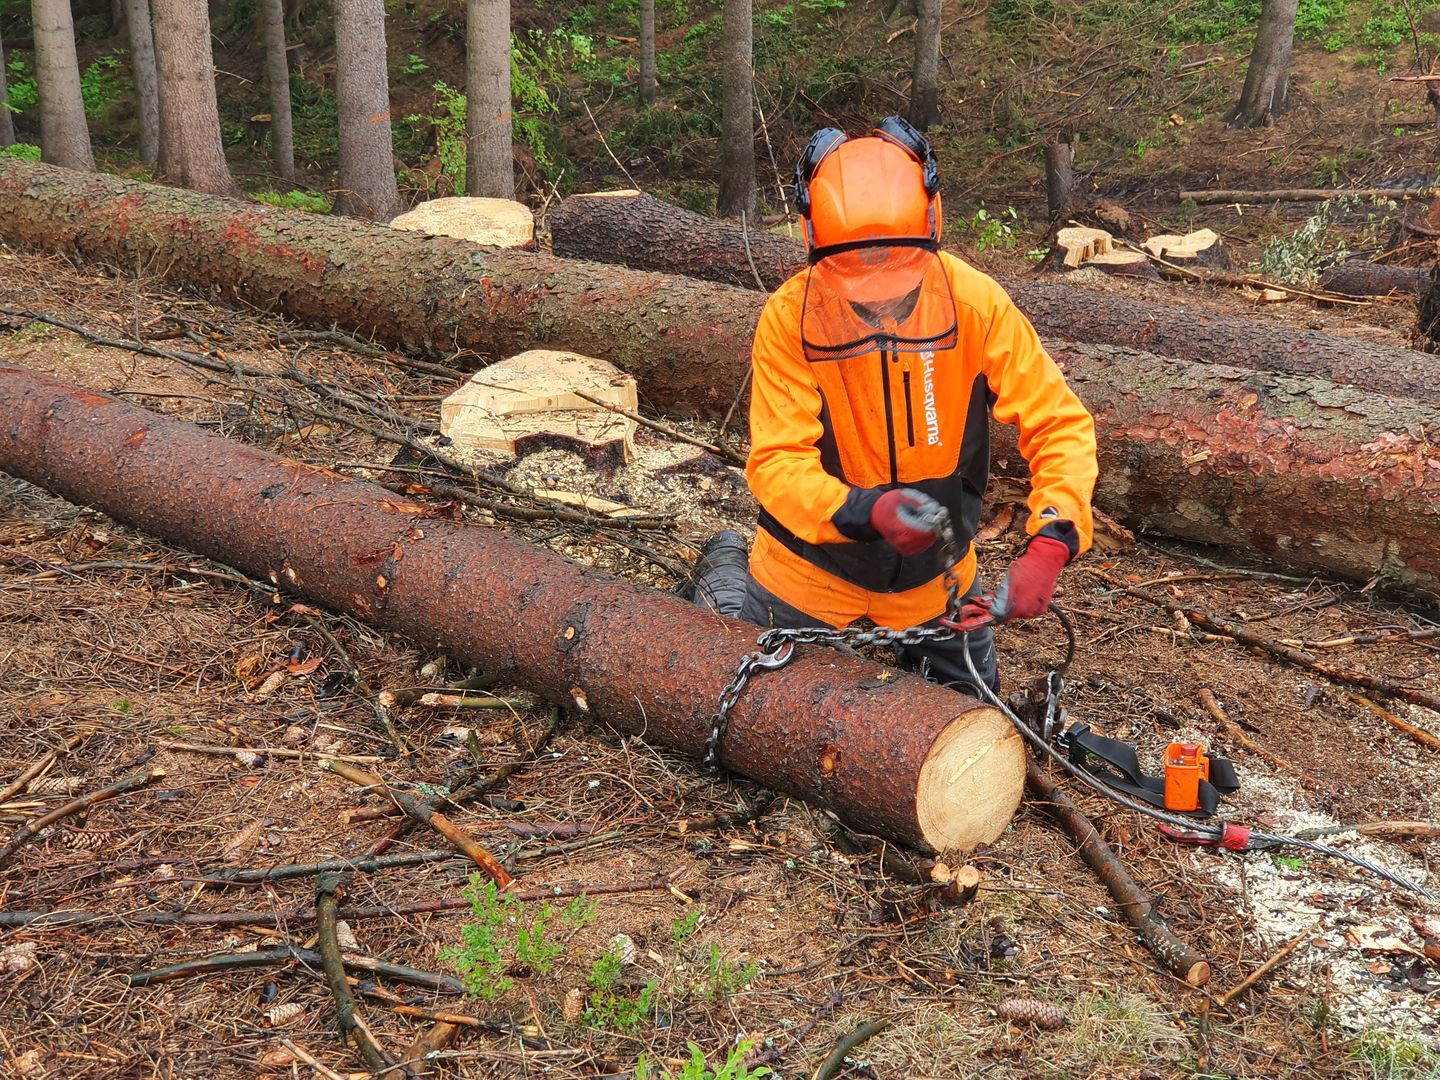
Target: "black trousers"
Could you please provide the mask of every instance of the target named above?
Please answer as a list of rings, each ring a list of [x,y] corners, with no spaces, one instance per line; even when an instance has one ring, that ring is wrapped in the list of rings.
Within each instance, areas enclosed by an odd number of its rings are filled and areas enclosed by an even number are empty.
[[[780,598],[756,582],[739,559],[727,559],[724,563],[709,568],[697,583],[693,600],[698,606],[766,628],[829,628],[827,624]],[[981,696],[965,663],[963,651],[968,643],[971,661],[980,677],[991,690],[998,694],[999,684],[993,635],[988,627],[963,637],[958,635],[944,641],[929,641],[915,645],[895,646],[898,666],[973,697]],[[978,578],[966,594],[973,596],[980,592]],[[929,627],[938,626],[938,618],[923,625]]]

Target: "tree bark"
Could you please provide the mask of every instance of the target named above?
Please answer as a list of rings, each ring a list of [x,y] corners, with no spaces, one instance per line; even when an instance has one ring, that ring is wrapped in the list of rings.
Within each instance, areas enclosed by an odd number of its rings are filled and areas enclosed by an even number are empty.
[[[1176,359],[1296,375],[1321,377],[1340,384],[1440,406],[1440,361],[1412,350],[1391,348],[1354,338],[1297,328],[1291,325],[1221,315],[1207,310],[1157,304],[1082,289],[1059,282],[1048,281],[1012,284],[1011,296],[1050,346],[1062,341],[1125,346]]]
[[[402,211],[394,169],[386,56],[384,0],[337,0],[335,22],[337,85],[340,139],[339,154],[339,190],[335,202],[335,213],[386,223]]]
[[[1318,284],[1321,290],[1352,296],[1382,296],[1397,295],[1417,297],[1429,283],[1429,271],[1422,268],[1373,263],[1362,260],[1355,260],[1341,263],[1328,269],[1321,274]]]
[[[466,193],[471,196],[515,199],[510,51],[510,0],[467,0],[467,49],[466,60],[467,108]]]
[[[1048,210],[1052,223],[1061,223],[1069,213],[1073,191],[1074,144],[1069,141],[1060,141],[1045,147],[1046,185]]]
[[[5,64],[3,41],[0,41],[0,147],[8,147],[15,144],[15,136],[13,116],[8,105],[9,98]]]
[[[1440,595],[1440,461],[1429,447],[1440,441],[1440,408],[1345,387],[1323,379],[1176,361],[1112,346],[1066,344],[1050,350],[1095,419],[1101,468],[1095,504],[1136,530],[1255,552],[1280,565],[1359,582],[1378,577],[1390,584],[1432,596]],[[995,428],[1010,445],[997,448],[998,458],[1018,462],[1009,428]]]
[[[138,133],[142,163],[153,168],[158,162],[160,136],[158,78],[149,0],[124,0],[130,52],[130,65],[136,89]]]
[[[554,207],[549,218],[554,254],[700,278],[755,289],[757,272],[765,289],[771,290],[806,265],[806,252],[802,241],[765,231],[752,221],[744,228],[671,205],[643,193],[605,193],[565,197]]]
[[[470,244],[119,180],[12,160],[0,163],[0,237],[13,245],[57,250],[110,265],[159,266],[167,278],[217,298],[233,297],[327,327],[335,324],[400,346],[505,356],[528,347],[569,349],[598,356],[637,376],[647,408],[721,416],[748,370],[750,341],[765,297],[757,292],[683,278],[599,268],[535,253],[493,251]],[[1436,591],[1440,540],[1440,472],[1416,438],[1440,439],[1438,408],[1340,386],[1329,380],[1167,360],[1105,345],[1052,345],[1052,353],[1071,366],[1071,380],[1095,414],[1102,444],[1102,482],[1096,505],[1144,529],[1260,551],[1282,565],[1365,581],[1377,571],[1417,589]],[[1024,472],[1011,435],[998,441],[996,457],[1007,470]]]
[[[35,66],[39,101],[42,160],[47,163],[84,171],[94,170],[94,163],[83,104],[73,25],[69,0],[33,0],[32,9]]]
[[[288,183],[295,183],[296,176],[288,56],[286,46],[284,0],[261,0],[261,15],[265,50],[266,79],[269,91],[271,118],[270,131],[273,159],[278,175]]]
[[[1299,0],[1263,0],[1259,26],[1241,98],[1231,120],[1236,126],[1247,127],[1271,126],[1275,115],[1284,109],[1287,101],[1295,24]]]
[[[739,217],[742,213],[752,222],[757,220],[758,196],[755,166],[753,104],[753,0],[724,0],[723,29],[723,66],[721,135],[719,146],[719,187],[716,210],[721,217]]]
[[[448,654],[525,685],[550,701],[579,709],[618,729],[698,757],[705,748],[720,695],[755,642],[756,627],[713,615],[667,593],[582,567],[497,530],[451,522],[380,487],[270,455],[105,395],[70,386],[18,367],[0,365],[0,468],[191,550],[208,553],[249,574],[429,644],[443,642]],[[1018,805],[1024,781],[1024,752],[1018,734],[998,711],[919,678],[823,648],[803,648],[789,666],[757,674],[737,700],[720,746],[723,763],[763,784],[828,807],[852,825],[902,843],[942,850],[971,848],[1002,833]]]
[[[219,195],[239,195],[226,162],[220,129],[207,5],[191,0],[152,0],[153,33],[158,75],[160,135],[158,175],[181,187]]]
[[[657,97],[655,43],[655,0],[640,0],[639,23],[639,95],[642,105],[648,108],[655,104]]]
[[[1418,345],[1426,354],[1440,353],[1440,262],[1437,262],[1430,272],[1429,282],[1419,298],[1418,307],[1417,332],[1416,336]]]
[[[938,86],[943,0],[917,0],[916,7],[917,18],[911,92],[908,109],[908,120],[923,132],[939,121]]]

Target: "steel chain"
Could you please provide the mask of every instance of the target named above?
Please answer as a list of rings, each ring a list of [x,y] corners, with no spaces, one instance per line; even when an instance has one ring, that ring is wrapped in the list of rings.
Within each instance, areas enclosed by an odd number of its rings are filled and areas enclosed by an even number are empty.
[[[947,641],[957,636],[957,631],[947,626],[930,627],[917,626],[899,630],[881,627],[832,629],[823,627],[799,628],[769,628],[757,637],[757,650],[748,653],[741,659],[735,675],[721,693],[704,751],[703,765],[718,770],[720,745],[728,726],[731,712],[755,671],[781,669],[793,659],[796,645],[811,644],[862,646],[910,646],[929,641]],[[952,620],[958,618],[962,601],[959,580],[953,568],[960,558],[959,547],[948,510],[942,507],[932,520],[941,541],[937,554],[941,563],[948,600],[945,615]]]

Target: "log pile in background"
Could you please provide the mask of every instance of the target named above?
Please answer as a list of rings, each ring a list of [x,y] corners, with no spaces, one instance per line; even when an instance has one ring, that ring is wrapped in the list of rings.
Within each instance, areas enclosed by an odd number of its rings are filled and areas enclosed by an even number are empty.
[[[698,758],[705,744],[714,711],[742,656],[754,647],[756,627],[706,613],[676,597],[574,564],[498,530],[458,525],[383,489],[208,434],[198,427],[16,367],[0,365],[0,469],[185,548],[215,558],[287,590],[430,645],[626,731]],[[725,765],[766,785],[828,807],[853,826],[900,842],[939,850],[966,849],[1000,836],[1018,805],[1024,781],[1024,752],[1018,735],[1000,712],[927,681],[827,649],[803,649],[787,668],[760,674],[738,699],[721,752]]]

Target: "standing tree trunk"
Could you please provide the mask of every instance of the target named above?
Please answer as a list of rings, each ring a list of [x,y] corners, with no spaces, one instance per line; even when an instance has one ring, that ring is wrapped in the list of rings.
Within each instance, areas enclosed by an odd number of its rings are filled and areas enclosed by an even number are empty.
[[[124,0],[130,47],[130,64],[136,88],[138,129],[142,163],[153,168],[158,162],[160,135],[157,68],[149,0]]]
[[[752,220],[756,219],[758,200],[755,164],[753,106],[753,0],[724,0],[723,93],[720,149],[719,190],[716,209],[721,217],[737,217],[743,213]]]
[[[1270,126],[1276,113],[1280,112],[1286,104],[1296,18],[1299,0],[1264,0],[1257,36],[1250,60],[1241,99],[1231,119],[1236,126],[1247,127]]]
[[[83,104],[72,17],[69,0],[33,0],[32,11],[35,62],[40,114],[42,161],[86,172],[95,169]]]
[[[189,0],[152,0],[153,32],[158,72],[160,136],[158,171],[169,183],[213,194],[239,196],[239,190],[234,183],[226,161],[220,128],[207,4]]]
[[[8,147],[15,143],[13,116],[8,105],[8,89],[6,79],[3,43],[0,43],[0,147]]]
[[[284,0],[261,0],[261,11],[266,57],[266,71],[271,107],[271,125],[272,155],[277,172],[282,179],[292,184],[296,179],[288,63],[285,35]]]
[[[655,46],[655,0],[640,0],[639,33],[640,66],[639,79],[639,94],[642,105],[646,107],[654,105],[657,97]]]
[[[384,0],[337,0],[335,22],[337,61],[337,91],[340,135],[339,164],[340,191],[334,207],[337,213],[387,222],[402,211],[394,170],[386,55]]]
[[[1074,179],[1073,170],[1075,150],[1073,141],[1063,140],[1047,146],[1045,152],[1046,183],[1048,210],[1052,226],[1062,222],[1067,214],[1072,200]]]
[[[915,33],[915,48],[908,118],[913,125],[923,131],[939,121],[938,96],[937,92],[943,0],[917,0],[917,21]]]
[[[466,127],[467,133],[465,193],[471,196],[515,199],[513,150],[510,51],[510,0],[468,0],[466,69],[467,99]]]

